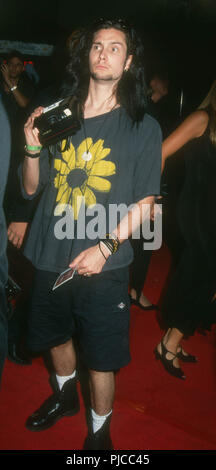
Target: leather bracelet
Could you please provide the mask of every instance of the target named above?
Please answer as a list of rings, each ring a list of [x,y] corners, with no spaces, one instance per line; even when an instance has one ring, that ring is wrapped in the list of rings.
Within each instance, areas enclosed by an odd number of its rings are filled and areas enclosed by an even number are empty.
[[[105,259],[106,260],[109,258],[107,257],[106,257],[100,245],[101,242],[99,242],[98,245],[101,253]]]
[[[106,234],[106,238],[100,240],[107,248],[110,252],[112,254],[116,253],[119,247],[120,243],[117,237],[113,238],[115,237],[109,234]]]

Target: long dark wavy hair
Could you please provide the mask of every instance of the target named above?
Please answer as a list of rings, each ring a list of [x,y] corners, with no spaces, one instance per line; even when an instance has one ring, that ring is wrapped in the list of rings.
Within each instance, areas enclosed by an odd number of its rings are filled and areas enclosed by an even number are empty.
[[[133,124],[138,123],[143,119],[146,110],[147,102],[147,90],[144,71],[144,54],[142,40],[134,28],[122,20],[106,20],[102,19],[95,21],[89,28],[76,30],[71,36],[68,45],[68,60],[65,77],[61,90],[61,97],[72,95],[71,106],[76,113],[77,117],[83,118],[82,110],[88,94],[89,81],[90,77],[89,64],[89,55],[95,33],[100,30],[114,28],[121,31],[125,34],[127,47],[127,57],[132,54],[133,58],[129,70],[123,74],[117,85],[116,95],[117,103],[124,107],[131,119]]]
[[[198,109],[205,110],[208,112],[209,116],[209,121],[210,139],[213,145],[216,146],[216,81],[215,79],[207,95],[199,106]]]

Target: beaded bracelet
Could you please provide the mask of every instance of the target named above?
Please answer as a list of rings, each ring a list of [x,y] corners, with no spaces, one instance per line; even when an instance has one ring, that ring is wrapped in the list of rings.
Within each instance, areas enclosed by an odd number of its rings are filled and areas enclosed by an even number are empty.
[[[112,254],[116,253],[119,247],[120,243],[117,237],[115,237],[111,234],[106,234],[106,238],[101,240],[102,244],[103,242],[106,247],[107,247],[111,254]]]
[[[107,238],[110,240],[112,240],[114,244],[114,249],[115,249],[114,253],[115,252],[118,250],[120,243],[119,239],[118,239],[117,235],[116,235],[112,233],[111,234],[107,234],[106,237]]]

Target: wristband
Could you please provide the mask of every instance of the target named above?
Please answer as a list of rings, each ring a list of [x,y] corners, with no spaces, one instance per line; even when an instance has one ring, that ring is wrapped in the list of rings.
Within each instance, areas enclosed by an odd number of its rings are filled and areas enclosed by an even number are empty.
[[[13,91],[17,89],[17,86],[14,86],[10,88],[10,91]]]
[[[34,146],[33,146],[26,144],[25,146],[25,150],[30,151],[40,151],[42,149],[42,145]]]
[[[26,155],[31,158],[38,158],[40,155],[41,151],[34,153],[29,152],[28,147],[27,149],[27,145],[26,144],[24,148],[25,152],[25,156]],[[40,147],[35,147],[38,148]]]

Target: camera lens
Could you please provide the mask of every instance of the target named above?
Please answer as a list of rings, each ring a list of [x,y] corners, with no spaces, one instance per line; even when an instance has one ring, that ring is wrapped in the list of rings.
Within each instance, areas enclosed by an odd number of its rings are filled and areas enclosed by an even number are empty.
[[[47,119],[48,123],[51,125],[56,123],[57,121],[56,116],[54,115],[50,115]]]

